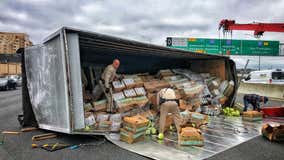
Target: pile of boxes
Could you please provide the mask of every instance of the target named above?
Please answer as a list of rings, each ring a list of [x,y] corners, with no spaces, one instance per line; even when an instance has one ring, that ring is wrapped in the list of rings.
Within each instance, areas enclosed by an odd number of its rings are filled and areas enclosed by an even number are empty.
[[[233,81],[223,81],[219,78],[207,73],[198,74],[184,69],[179,69],[167,70],[161,70],[155,75],[149,75],[148,73],[131,75],[125,75],[123,79],[112,82],[112,97],[114,102],[113,104],[116,109],[116,113],[112,114],[106,113],[107,100],[104,99],[90,103],[86,103],[84,106],[85,114],[85,124],[97,131],[107,131],[120,132],[120,139],[128,143],[133,143],[144,140],[145,135],[149,121],[150,119],[152,124],[158,124],[157,112],[159,111],[157,100],[157,92],[164,88],[173,88],[176,94],[176,98],[179,99],[179,106],[183,120],[185,128],[182,128],[179,138],[179,143],[182,145],[193,145],[202,146],[204,140],[198,128],[208,122],[208,115],[216,115],[220,114],[220,110],[234,90],[234,85]],[[173,123],[173,119],[172,115],[168,115],[166,121],[166,127],[169,128]]]
[[[122,113],[126,112],[130,110],[134,107],[144,106],[148,101],[148,99],[146,96],[146,92],[144,87],[143,86],[143,82],[141,78],[136,75],[132,75],[134,76],[126,76],[129,78],[126,78],[121,81],[115,81],[112,83],[114,92],[113,95],[112,94],[115,103],[114,104],[119,112]]]
[[[143,141],[145,137],[145,135],[149,121],[148,119],[142,116],[138,115],[130,117],[124,117],[123,122],[123,128],[120,129],[120,140],[126,142],[130,144],[141,141]]]

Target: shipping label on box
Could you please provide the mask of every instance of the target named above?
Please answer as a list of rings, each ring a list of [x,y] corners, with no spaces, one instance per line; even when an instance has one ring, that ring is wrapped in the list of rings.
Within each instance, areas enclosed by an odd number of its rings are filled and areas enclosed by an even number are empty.
[[[125,86],[124,83],[123,83],[120,81],[113,81],[112,84],[115,92],[118,92],[123,90],[124,88],[125,90]]]
[[[123,83],[125,84],[126,88],[134,88],[135,87],[135,83],[134,79],[130,78],[126,79],[123,79]]]
[[[146,95],[146,91],[145,91],[144,87],[137,87],[139,88],[134,88],[135,92],[136,92],[137,96],[142,96]]]
[[[123,91],[125,96],[128,98],[129,97],[133,97],[137,96],[135,90],[133,89],[128,89]]]
[[[119,93],[115,93],[111,96],[113,96],[114,101],[117,101],[121,99],[124,99],[125,97],[123,93],[124,92],[117,92]]]

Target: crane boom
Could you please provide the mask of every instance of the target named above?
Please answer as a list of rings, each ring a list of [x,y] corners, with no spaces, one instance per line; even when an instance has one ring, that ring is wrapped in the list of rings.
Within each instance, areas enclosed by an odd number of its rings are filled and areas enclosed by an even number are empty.
[[[258,37],[262,36],[264,32],[284,32],[284,23],[260,23],[242,24],[238,24],[233,20],[224,19],[220,21],[219,26],[219,30],[222,29],[223,29],[224,32],[229,32],[233,30],[250,30],[254,31],[254,35]]]

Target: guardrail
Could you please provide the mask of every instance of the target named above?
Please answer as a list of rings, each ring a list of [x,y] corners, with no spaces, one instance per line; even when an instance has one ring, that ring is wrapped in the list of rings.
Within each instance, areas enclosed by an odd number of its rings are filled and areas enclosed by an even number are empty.
[[[244,83],[242,82],[239,87],[238,92],[238,93],[247,94],[256,94],[264,96],[266,96],[273,99],[278,100],[284,101],[284,85],[276,84],[269,84],[251,83]]]

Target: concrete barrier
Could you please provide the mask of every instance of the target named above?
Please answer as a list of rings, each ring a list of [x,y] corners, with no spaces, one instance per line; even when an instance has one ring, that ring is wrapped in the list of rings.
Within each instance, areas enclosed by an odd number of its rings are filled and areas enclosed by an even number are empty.
[[[256,94],[269,97],[272,98],[283,100],[284,100],[284,85],[274,84],[268,84],[250,83],[241,83],[238,90],[238,93],[247,94]]]

